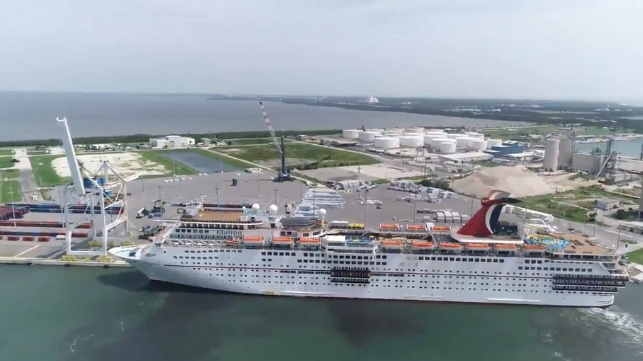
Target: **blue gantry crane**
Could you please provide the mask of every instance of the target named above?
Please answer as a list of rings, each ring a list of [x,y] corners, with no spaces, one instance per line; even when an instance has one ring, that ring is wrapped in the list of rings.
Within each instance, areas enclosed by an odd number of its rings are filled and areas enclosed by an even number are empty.
[[[286,155],[284,142],[284,138],[283,136],[278,139],[272,126],[266,110],[261,100],[259,103],[261,107],[263,115],[264,120],[270,132],[273,144],[277,147],[281,157],[281,166],[278,172],[277,176],[272,179],[277,182],[292,181],[293,179],[286,166]]]

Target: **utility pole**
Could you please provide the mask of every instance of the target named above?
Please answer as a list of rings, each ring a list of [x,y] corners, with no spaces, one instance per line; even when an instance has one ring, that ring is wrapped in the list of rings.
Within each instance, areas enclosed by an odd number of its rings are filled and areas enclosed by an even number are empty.
[[[13,199],[13,193],[12,185],[9,185],[9,190],[10,200],[12,204],[12,212],[13,224],[15,228],[16,226],[15,211],[15,207]]]
[[[366,230],[367,214],[367,205],[368,189],[365,189],[364,192],[364,227]]]
[[[278,197],[277,196],[278,190],[276,187],[274,190],[275,196],[274,201],[275,203],[273,204],[277,205],[277,201]]]
[[[161,228],[163,225],[163,214],[164,216],[163,208],[164,208],[162,200],[162,191],[161,193],[162,188],[161,186],[157,186],[158,190],[159,200],[160,209],[159,209],[161,216],[160,214],[161,222]]]

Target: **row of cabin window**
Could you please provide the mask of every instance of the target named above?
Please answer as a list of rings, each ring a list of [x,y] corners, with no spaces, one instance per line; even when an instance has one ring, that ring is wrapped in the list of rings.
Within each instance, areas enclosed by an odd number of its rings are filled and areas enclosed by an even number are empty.
[[[541,270],[548,271],[579,272],[593,272],[592,269],[587,268],[563,268],[557,267],[559,268],[551,267],[532,267],[534,266],[529,267],[525,266],[526,267],[520,266],[519,265],[518,270]]]
[[[320,260],[318,259],[313,260],[303,259],[297,259],[298,264],[299,263],[315,263],[330,264],[363,265],[383,265],[383,266],[387,265],[387,262],[361,261],[329,261],[331,260],[326,261],[325,259]]]
[[[420,256],[418,260],[445,261],[449,261],[472,262],[477,262],[500,263],[504,263],[504,259],[500,258],[472,258],[448,257],[424,257]]]

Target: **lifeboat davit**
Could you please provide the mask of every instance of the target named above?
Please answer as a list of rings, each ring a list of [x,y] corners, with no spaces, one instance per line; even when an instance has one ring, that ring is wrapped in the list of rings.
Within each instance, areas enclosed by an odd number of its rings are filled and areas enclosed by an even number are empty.
[[[229,239],[225,241],[225,244],[230,245],[238,245],[239,243],[240,242],[236,239]]]

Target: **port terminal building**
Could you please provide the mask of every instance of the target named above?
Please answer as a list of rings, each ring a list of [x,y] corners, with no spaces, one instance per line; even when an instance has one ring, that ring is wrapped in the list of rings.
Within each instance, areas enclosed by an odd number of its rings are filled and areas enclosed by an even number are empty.
[[[196,145],[195,144],[195,139],[190,137],[186,137],[175,135],[168,135],[163,137],[157,138],[150,138],[149,145],[153,148],[184,148]]]

